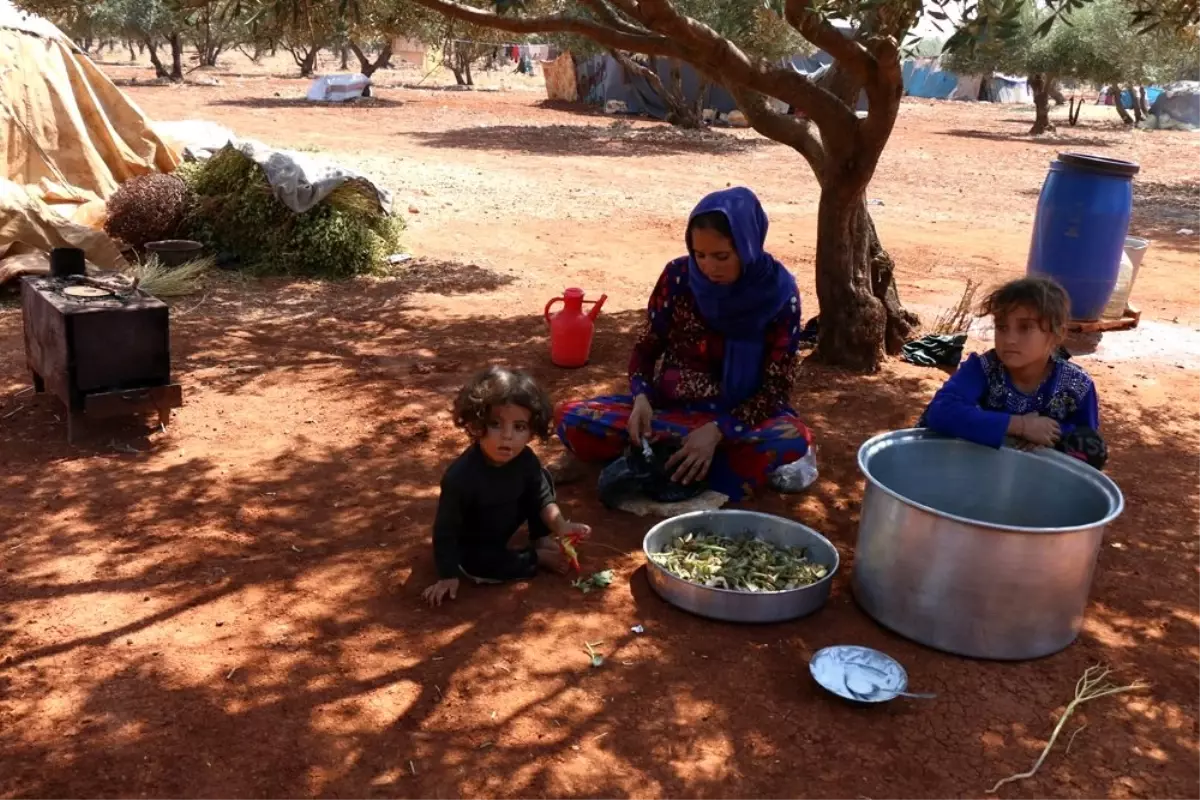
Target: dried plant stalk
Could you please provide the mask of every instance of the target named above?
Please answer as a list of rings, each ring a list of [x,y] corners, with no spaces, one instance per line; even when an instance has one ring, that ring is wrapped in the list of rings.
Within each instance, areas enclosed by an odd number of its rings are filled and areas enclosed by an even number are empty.
[[[1068,705],[1057,723],[1047,744],[1031,769],[999,780],[987,793],[994,794],[1005,784],[1034,777],[1049,754],[1066,722],[1078,706],[1085,702],[1107,696],[1127,692],[1148,689],[1148,684],[1136,681],[1129,685],[1117,686],[1105,680],[1110,671],[1097,665],[1087,668],[1076,684],[1075,697]]]
[[[937,318],[932,333],[939,335],[949,335],[964,332],[968,329],[975,295],[980,285],[977,281],[968,279],[962,295],[954,306],[943,311]]]

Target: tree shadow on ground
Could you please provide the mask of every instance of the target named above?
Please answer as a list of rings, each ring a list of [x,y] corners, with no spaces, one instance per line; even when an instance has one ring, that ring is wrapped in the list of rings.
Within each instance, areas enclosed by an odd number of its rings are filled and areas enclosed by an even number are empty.
[[[612,115],[606,114],[601,107],[580,101],[576,102],[570,102],[546,99],[533,104],[536,108],[567,113],[578,116],[612,119]]]
[[[745,138],[709,131],[688,131],[667,126],[636,128],[627,123],[616,122],[606,127],[581,125],[517,126],[489,126],[433,132],[413,132],[406,134],[433,148],[493,151],[513,151],[538,155],[565,156],[584,156],[641,157],[684,153],[707,154],[738,153],[775,145],[767,140],[759,138]]]
[[[248,97],[244,98],[226,98],[212,101],[208,104],[214,106],[239,107],[257,109],[317,108],[342,109],[379,109],[398,108],[407,104],[401,101],[377,97],[365,97],[343,102],[330,102],[312,101],[305,98],[279,98]]]
[[[1152,239],[1155,246],[1165,245],[1181,250],[1194,251],[1196,235],[1200,233],[1200,181],[1193,178],[1170,182],[1135,180],[1131,231],[1136,229],[1137,235]],[[1192,230],[1190,235],[1177,233],[1184,228]]]
[[[39,434],[50,406],[32,408],[27,430],[0,426],[0,553],[0,761],[0,793],[25,796],[632,796],[913,796],[978,794],[998,778],[1028,767],[1082,667],[1098,659],[1157,684],[1150,711],[1115,703],[1093,713],[1070,761],[1049,766],[1023,789],[1038,797],[1071,790],[1099,797],[1127,775],[1142,794],[1184,795],[1194,791],[1195,749],[1189,719],[1195,701],[1194,556],[1195,509],[1194,434],[1171,435],[1183,422],[1122,409],[1113,414],[1114,477],[1126,487],[1129,508],[1112,533],[1131,547],[1103,553],[1093,608],[1097,625],[1061,656],[1025,664],[982,663],[934,653],[875,627],[853,604],[848,587],[862,486],[854,456],[865,437],[911,424],[943,375],[901,365],[864,377],[805,362],[792,400],[819,440],[820,481],[804,496],[763,495],[752,507],[796,518],[830,537],[844,557],[826,608],[791,624],[745,627],[705,621],[665,605],[646,584],[639,542],[652,521],[606,511],[588,481],[561,488],[567,513],[594,526],[594,543],[583,550],[589,569],[612,568],[618,578],[609,590],[584,596],[554,576],[502,587],[467,587],[447,608],[426,610],[418,592],[434,578],[428,538],[441,469],[465,444],[448,420],[449,398],[469,374],[492,362],[528,367],[556,399],[623,390],[626,357],[642,311],[602,316],[589,365],[570,372],[550,366],[541,315],[448,317],[424,311],[417,292],[401,280],[329,284],[271,281],[220,291],[175,326],[179,379],[194,390],[205,419],[188,420],[156,451],[130,456],[86,455]],[[900,703],[864,712],[823,695],[807,676],[806,661],[819,647],[848,641],[878,647],[902,660],[915,684],[945,698],[933,704]],[[317,395],[340,399],[333,416],[295,425],[284,446],[234,470],[230,454],[247,438],[269,439],[289,411]],[[412,287],[448,293],[489,285],[471,274],[441,285],[418,273]],[[280,398],[277,419],[249,418],[238,409],[255,398]],[[0,354],[18,352],[19,323],[0,316]],[[598,641],[606,663],[591,669],[582,645]],[[1140,770],[1135,752],[1158,752],[1152,771]],[[3,357],[0,378],[20,374],[19,359]],[[1137,646],[1105,639],[1111,630]]]
[[[1049,136],[1031,136],[1028,132],[1016,133],[967,129],[956,129],[940,132],[940,135],[962,138],[1001,142],[1019,143],[1023,145],[1039,145],[1049,148],[1057,149],[1066,145],[1083,147],[1104,148],[1111,147],[1114,143],[1105,138],[1086,136],[1062,135],[1064,128],[1059,128],[1059,135]]]

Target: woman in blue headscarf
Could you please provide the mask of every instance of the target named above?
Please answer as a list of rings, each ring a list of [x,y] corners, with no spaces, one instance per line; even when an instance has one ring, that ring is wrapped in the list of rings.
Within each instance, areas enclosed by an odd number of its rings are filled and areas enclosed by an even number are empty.
[[[757,489],[776,468],[805,456],[811,435],[787,402],[796,373],[801,325],[800,296],[793,276],[764,249],[769,222],[757,197],[747,188],[733,188],[707,195],[691,213],[685,237],[689,254],[666,265],[649,300],[647,321],[633,349],[629,370],[631,394],[562,403],[556,413],[556,430],[566,447],[580,459],[603,461],[618,457],[630,441],[637,444],[644,438],[679,437],[684,442],[670,464],[678,481],[689,482],[707,478],[711,487],[736,501]]]

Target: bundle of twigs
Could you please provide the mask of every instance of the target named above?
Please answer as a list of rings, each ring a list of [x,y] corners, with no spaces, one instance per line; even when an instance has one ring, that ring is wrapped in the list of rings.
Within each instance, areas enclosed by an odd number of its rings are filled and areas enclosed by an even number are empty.
[[[962,295],[954,306],[943,311],[937,318],[931,333],[938,335],[948,335],[966,332],[969,327],[975,295],[981,283],[968,279]]]

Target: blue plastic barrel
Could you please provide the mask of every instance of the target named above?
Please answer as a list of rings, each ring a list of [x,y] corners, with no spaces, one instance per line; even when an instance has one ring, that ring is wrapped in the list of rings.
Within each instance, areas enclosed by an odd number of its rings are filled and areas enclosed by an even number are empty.
[[[1132,177],[1141,169],[1137,163],[1076,153],[1062,153],[1053,163],[1040,193],[1026,274],[1052,277],[1065,288],[1071,300],[1071,318],[1078,320],[1094,320],[1100,317],[1115,287],[1132,210]]]

